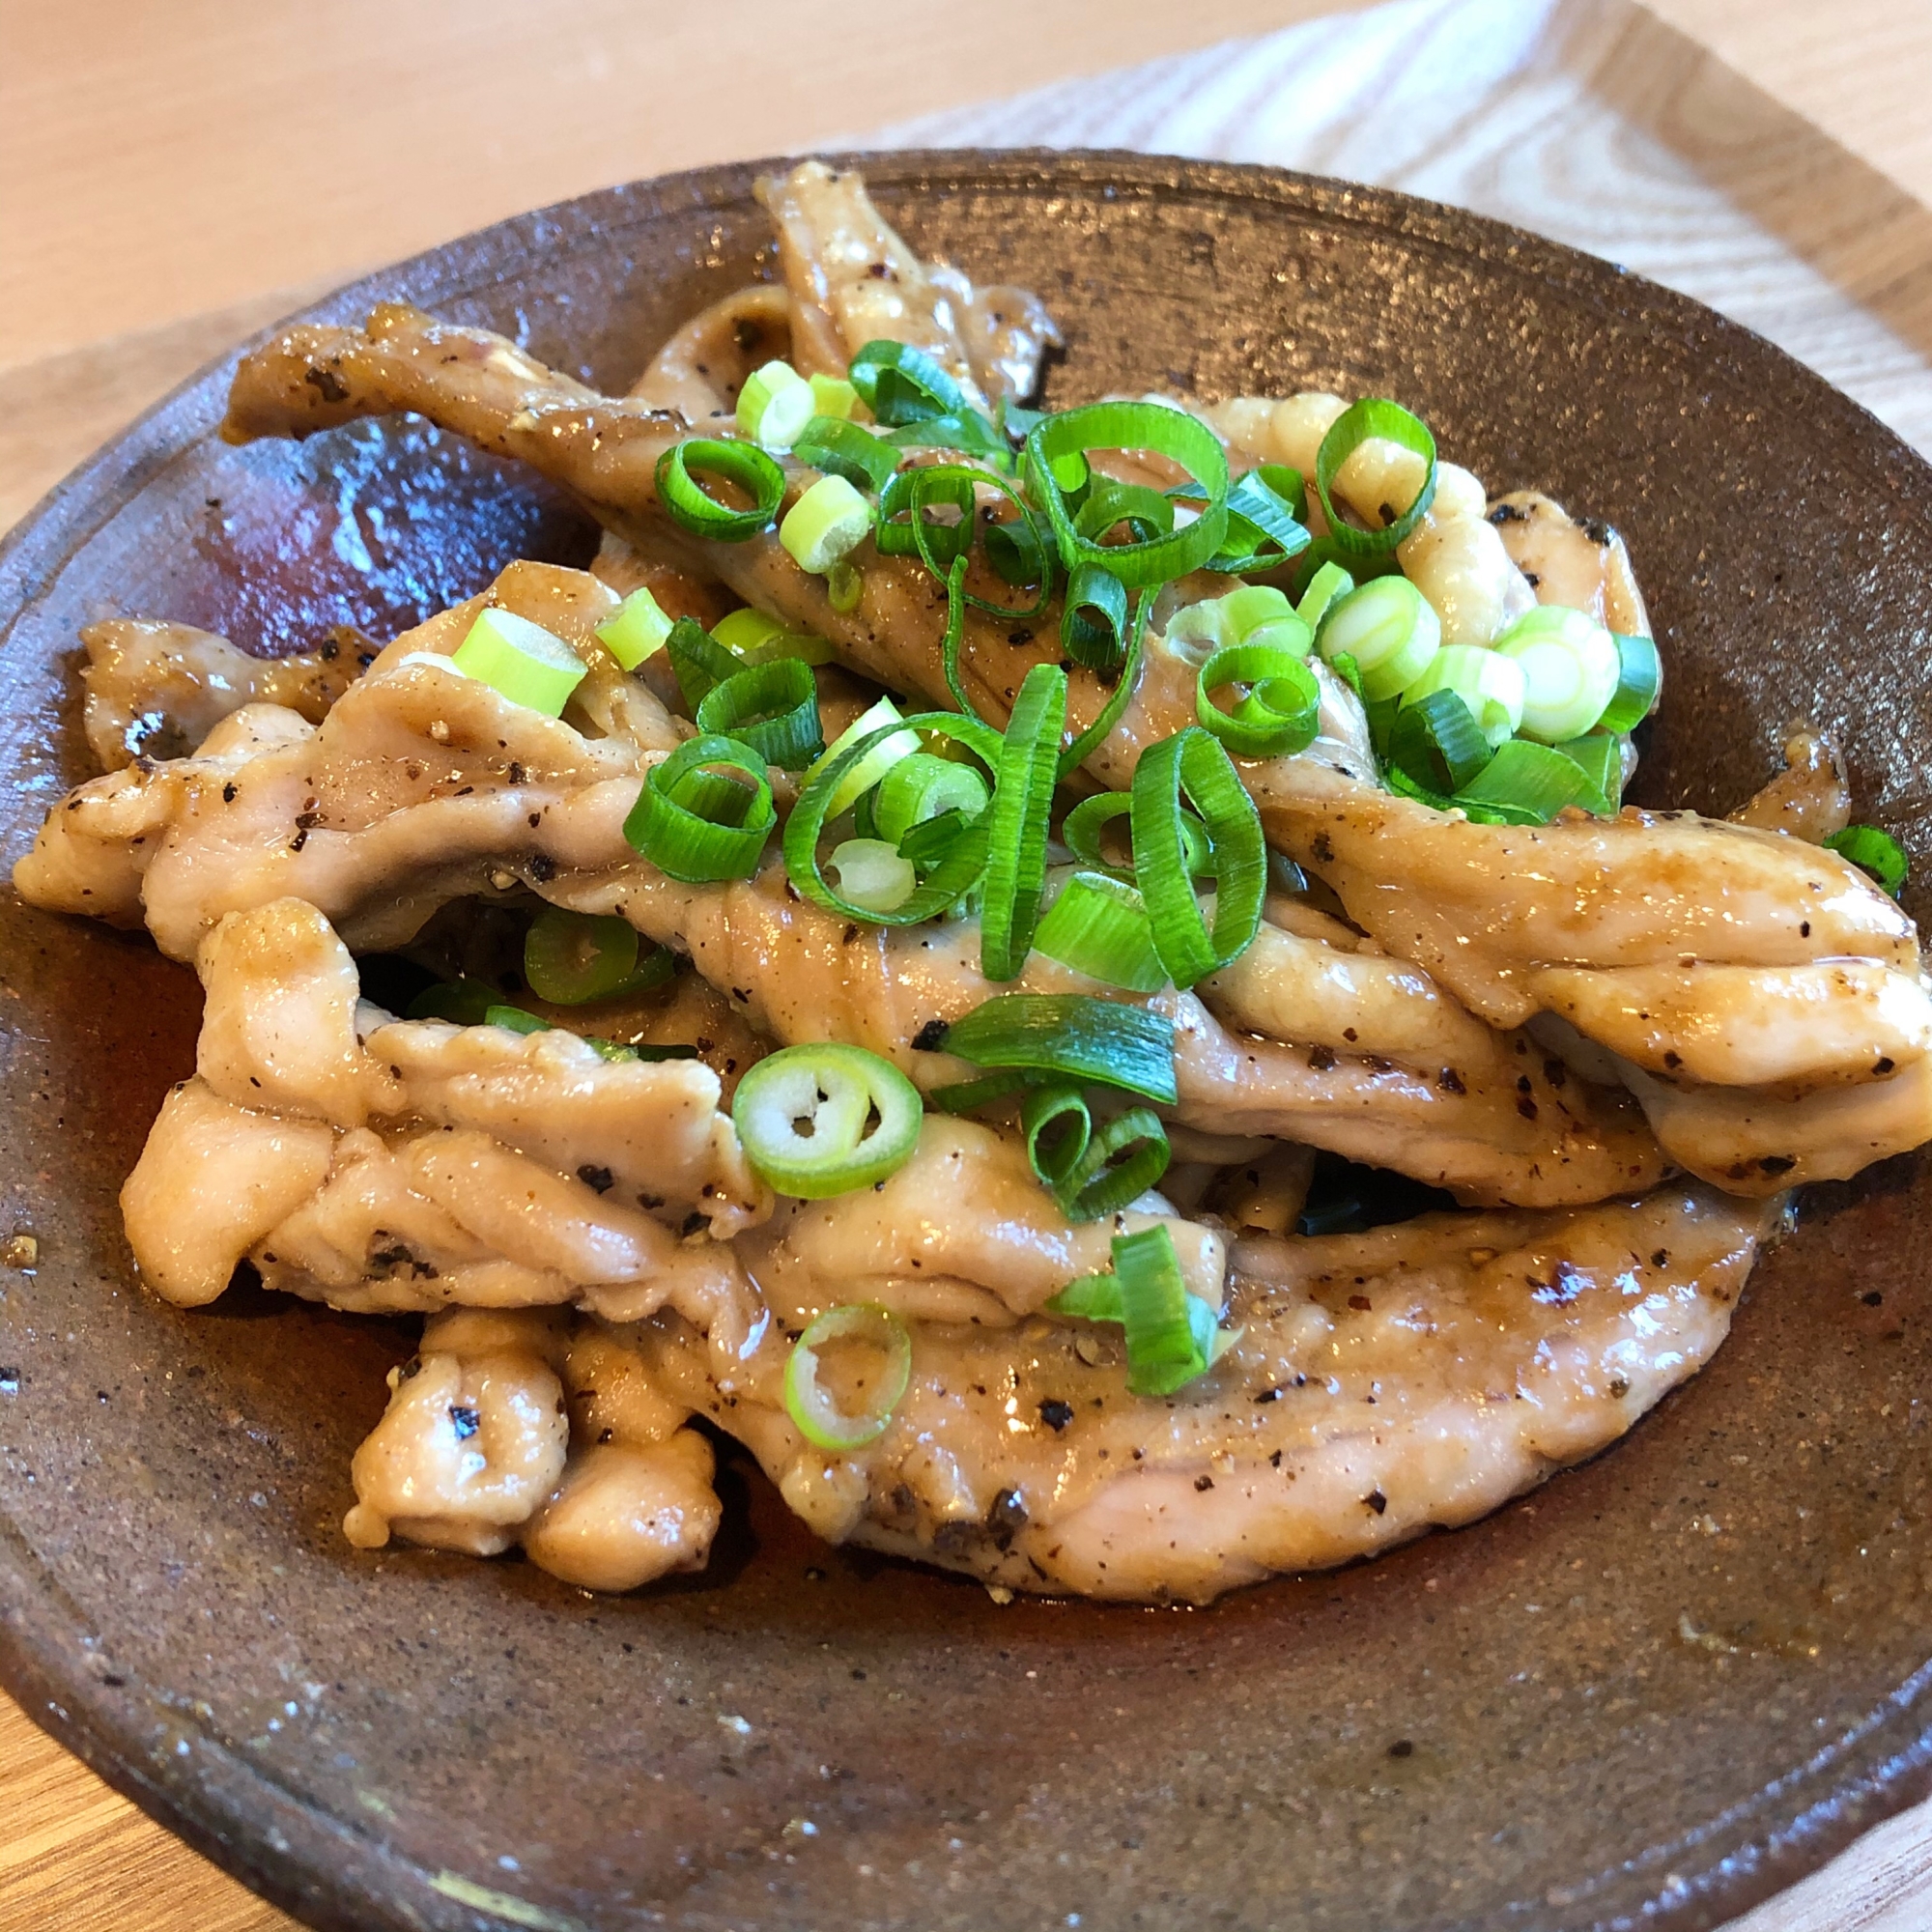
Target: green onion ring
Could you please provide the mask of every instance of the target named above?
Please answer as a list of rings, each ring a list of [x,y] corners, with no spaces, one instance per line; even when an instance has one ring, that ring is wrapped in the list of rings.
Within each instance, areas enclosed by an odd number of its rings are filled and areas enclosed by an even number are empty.
[[[1159,991],[1168,980],[1154,948],[1144,902],[1138,890],[1105,872],[1090,870],[1072,873],[1038,924],[1033,945],[1037,952],[1104,983],[1140,993]]]
[[[657,494],[668,514],[682,527],[699,537],[729,542],[745,541],[770,528],[784,496],[784,470],[772,455],[753,443],[699,438],[674,443],[660,456],[655,474]],[[753,499],[751,509],[733,509],[717,501],[701,489],[692,473],[694,469],[720,476],[743,489]]]
[[[960,385],[929,355],[908,344],[882,338],[865,344],[848,366],[848,379],[879,423],[895,428],[925,420],[965,413],[969,407]]]
[[[1127,591],[1112,572],[1100,565],[1083,564],[1071,573],[1063,599],[1061,640],[1065,655],[1076,663],[1104,674],[1122,668],[1127,648]]]
[[[1438,473],[1434,437],[1422,420],[1391,400],[1371,398],[1354,403],[1329,427],[1317,453],[1316,481],[1317,495],[1329,526],[1328,544],[1333,552],[1350,560],[1376,561],[1389,555],[1410,535],[1433,502]],[[1332,485],[1347,461],[1363,442],[1376,438],[1391,440],[1424,458],[1428,473],[1410,505],[1383,528],[1367,531],[1345,522],[1336,511],[1331,495]]]
[[[1035,665],[1024,677],[1003,743],[992,801],[986,815],[988,844],[981,921],[981,972],[989,981],[1015,979],[1023,969],[1037,923],[1044,881],[1045,850],[1058,773],[1058,757],[1067,697],[1067,675],[1055,665]]]
[[[810,667],[797,658],[783,658],[737,671],[705,694],[696,709],[699,731],[729,736],[753,748],[769,764],[800,771],[824,751],[815,682]]]
[[[1164,1015],[1142,1007],[1080,994],[996,994],[947,1028],[940,1049],[990,1068],[1005,1068],[1117,1087],[1161,1104],[1175,1105],[1174,1027]]]
[[[687,741],[647,771],[637,803],[624,823],[624,836],[633,848],[671,877],[691,884],[752,876],[778,818],[764,763],[753,750],[729,737],[707,733]],[[723,776],[724,771],[740,774],[750,784]]]
[[[896,1171],[915,1151],[923,1117],[923,1102],[915,1085],[889,1062],[862,1048],[837,1041],[787,1046],[756,1062],[741,1079],[732,1101],[732,1119],[747,1156],[757,1173],[779,1191],[803,1199],[824,1199],[868,1186]],[[811,1123],[810,1135],[797,1131],[800,1120]],[[867,1132],[873,1115],[878,1124]]]
[[[1056,1192],[1063,1210],[1074,1223],[1100,1219],[1126,1207],[1159,1182],[1171,1161],[1171,1150],[1165,1127],[1150,1107],[1132,1108],[1107,1123],[1095,1134]]]
[[[1882,829],[1864,824],[1852,824],[1824,839],[1825,847],[1837,853],[1871,876],[1890,896],[1897,897],[1909,874],[1909,862],[1898,840]]]
[[[1024,1103],[1020,1120],[1029,1159],[1036,1176],[1047,1189],[1057,1192],[1080,1167],[1092,1138],[1092,1115],[1079,1087],[1071,1082],[1056,1082],[1031,1090]]]
[[[1141,668],[1148,619],[1153,593],[1144,589],[1138,595],[1131,624],[1131,641],[1110,696],[1100,712],[1061,753],[1058,762],[1058,775],[1063,781],[1099,749],[1117,725],[1136,689]]]
[[[611,996],[636,976],[639,963],[639,935],[626,920],[613,916],[594,916],[548,906],[526,930],[523,953],[524,978],[533,993],[552,1005],[580,1005]]]
[[[900,461],[897,450],[861,425],[842,418],[821,415],[813,416],[793,446],[794,460],[823,473],[839,475],[852,484],[875,495],[883,489]]]
[[[745,669],[745,661],[724,645],[693,618],[682,615],[672,626],[667,638],[666,651],[686,705],[695,715],[708,692]]]
[[[1297,753],[1314,741],[1317,731],[1321,700],[1320,685],[1305,664],[1291,651],[1266,644],[1238,643],[1214,650],[1197,674],[1197,715],[1201,724],[1236,754],[1250,757],[1273,757]],[[1252,687],[1230,714],[1214,706],[1210,693],[1239,682]]]
[[[1130,816],[1132,802],[1130,793],[1114,791],[1093,795],[1070,810],[1062,825],[1062,840],[1085,866],[1113,878],[1132,882],[1135,868],[1132,863],[1121,867],[1105,857],[1100,841],[1105,827],[1116,819]],[[1190,876],[1212,876],[1214,863],[1206,829],[1198,817],[1183,810],[1179,817],[1184,865]]]
[[[882,1435],[910,1380],[912,1356],[911,1339],[904,1323],[880,1303],[845,1304],[823,1313],[808,1326],[794,1346],[786,1365],[783,1387],[784,1407],[793,1423],[814,1447],[832,1454],[862,1447]],[[868,1342],[885,1353],[885,1369],[873,1406],[855,1417],[838,1408],[820,1382],[818,1350],[839,1341]]]

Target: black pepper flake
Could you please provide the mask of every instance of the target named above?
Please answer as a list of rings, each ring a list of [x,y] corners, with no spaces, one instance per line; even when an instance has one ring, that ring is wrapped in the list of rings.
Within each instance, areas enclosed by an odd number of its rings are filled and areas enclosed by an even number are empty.
[[[303,380],[306,384],[315,388],[324,403],[336,404],[346,401],[350,393],[347,385],[333,369],[323,365],[312,365],[305,373]]]
[[[1607,1387],[1608,1396],[1613,1400],[1621,1401],[1629,1394],[1630,1383],[1627,1378],[1618,1376],[1611,1379]]]
[[[1871,1291],[1866,1293],[1861,1297],[1863,1304],[1868,1307],[1877,1307],[1883,1304],[1883,1293],[1879,1291]]]
[[[1519,1097],[1516,1104],[1518,1113],[1523,1118],[1532,1121],[1538,1118],[1538,1107],[1535,1100],[1527,1097]]]
[[[1662,1061],[1665,1067],[1673,1071],[1681,1067],[1684,1063],[1681,1055],[1673,1049],[1666,1049],[1662,1056]]]
[[[1372,1312],[1372,1301],[1366,1294],[1352,1293],[1348,1298],[1348,1304],[1350,1309],[1363,1312]]]
[[[1038,1410],[1042,1422],[1056,1433],[1063,1431],[1072,1419],[1074,1411],[1071,1406],[1064,1400],[1050,1398],[1039,1402]]]
[[[1436,1083],[1439,1090],[1446,1093],[1460,1095],[1466,1093],[1465,1084],[1458,1071],[1453,1068],[1443,1068],[1440,1073]]]
[[[1874,1077],[1884,1077],[1893,1072],[1895,1063],[1890,1056],[1882,1056],[1874,1064],[1872,1071]]]
[[[1325,832],[1317,833],[1310,847],[1317,864],[1332,864],[1334,860],[1334,852],[1331,840]]]
[[[420,1356],[412,1356],[399,1371],[399,1381],[412,1379],[421,1373],[422,1367]]]
[[[1019,626],[1009,632],[1008,641],[1012,645],[1021,646],[1035,641],[1035,632],[1026,626]]]
[[[1801,936],[1806,938],[1810,937],[1811,929],[1811,925],[1809,920],[1801,923]]]
[[[1561,1061],[1551,1058],[1544,1062],[1544,1073],[1547,1081],[1552,1088],[1561,1089],[1567,1083],[1567,1069]]]
[[[533,812],[528,815],[527,823],[532,830],[540,827],[542,814],[538,812]]]
[[[238,795],[238,788],[232,781],[223,784],[221,795],[224,803],[232,803]]]
[[[1268,1458],[1271,1467],[1280,1468],[1283,1458],[1283,1451],[1276,1448]]]
[[[599,1434],[597,1440],[600,1445],[609,1444],[614,1439],[614,1429],[606,1426]]]
[[[1363,1499],[1366,1507],[1378,1516],[1384,1514],[1387,1507],[1387,1498],[1380,1490],[1377,1489]]]
[[[841,937],[841,944],[849,945],[855,942],[860,936],[861,928],[858,923],[848,923],[843,929]]]
[[[949,1023],[943,1019],[935,1018],[924,1023],[913,1037],[911,1043],[913,1050],[923,1052],[936,1052],[941,1050],[950,1031]]]
[[[1542,580],[1540,574],[1524,570],[1521,574],[1526,583],[1533,589],[1539,587]]]
[[[1781,1175],[1790,1171],[1797,1164],[1795,1156],[1781,1155],[1767,1155],[1759,1157],[1757,1164],[1764,1173],[1771,1176]]]
[[[1014,1539],[1027,1525],[1031,1519],[1017,1491],[1008,1488],[997,1494],[988,1510],[985,1521],[988,1534],[995,1546],[1003,1552],[1009,1548]]]
[[[305,845],[308,835],[308,828],[304,827],[297,832],[295,837],[290,842],[289,848],[292,852],[298,853],[302,851]]]
[[[1307,1057],[1307,1064],[1311,1070],[1325,1071],[1332,1069],[1337,1063],[1337,1057],[1333,1049],[1323,1045],[1319,1045],[1311,1049]]]
[[[749,989],[733,986],[730,990],[733,998],[744,1004],[751,1004],[752,994]]]
[[[1214,1486],[1211,1476],[1204,1474],[1195,1480],[1194,1487],[1197,1492],[1203,1492],[1212,1490]]]
[[[707,1224],[705,1216],[695,1210],[685,1217],[680,1227],[681,1236],[689,1236],[703,1229]]]
[[[475,1435],[480,1427],[480,1412],[476,1407],[453,1405],[447,1409],[451,1425],[457,1439],[464,1440]]]
[[[1488,512],[1488,521],[1496,526],[1515,522],[1528,522],[1532,512],[1520,506],[1502,502]]]
[[[613,1183],[613,1174],[608,1166],[586,1163],[579,1166],[577,1173],[579,1179],[599,1194],[609,1191]]]
[[[639,1192],[637,1197],[639,1205],[647,1210],[656,1210],[665,1205],[664,1197]]]
[[[1650,1260],[1652,1265],[1658,1268],[1662,1268],[1667,1265],[1669,1258],[1667,1249],[1660,1248],[1652,1253]]]
[[[547,854],[537,853],[531,855],[527,863],[527,869],[531,880],[540,884],[554,880],[558,869],[555,861]]]
[[[1412,1756],[1415,1748],[1411,1740],[1400,1739],[1388,1746],[1387,1755],[1393,1759],[1405,1759]]]
[[[1252,1399],[1253,1403],[1258,1406],[1271,1404],[1281,1399],[1284,1390],[1277,1386],[1264,1389],[1257,1393]]]
[[[526,781],[526,769],[520,762],[512,761],[507,769],[507,781],[514,786],[521,786]]]

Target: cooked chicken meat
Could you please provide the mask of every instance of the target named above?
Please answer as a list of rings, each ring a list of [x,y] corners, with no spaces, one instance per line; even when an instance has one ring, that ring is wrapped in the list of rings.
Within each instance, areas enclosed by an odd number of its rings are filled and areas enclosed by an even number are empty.
[[[1576,520],[1539,491],[1513,491],[1495,499],[1488,514],[1506,550],[1541,602],[1583,611],[1616,634],[1650,636],[1649,619],[1624,540],[1614,528],[1594,519]]]
[[[1730,822],[1786,834],[1815,845],[1844,830],[1851,817],[1851,796],[1840,748],[1830,735],[1807,725],[1795,724],[1788,728],[1781,748],[1785,768],[1730,815]]]

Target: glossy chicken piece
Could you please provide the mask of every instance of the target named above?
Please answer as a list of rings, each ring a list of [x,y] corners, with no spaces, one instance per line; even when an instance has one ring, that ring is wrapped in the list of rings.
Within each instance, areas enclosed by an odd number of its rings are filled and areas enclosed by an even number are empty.
[[[1524,489],[1496,497],[1488,514],[1507,552],[1535,591],[1538,602],[1584,611],[1613,632],[1629,636],[1651,636],[1649,619],[1624,540],[1612,526],[1593,519],[1575,520],[1548,497]]]
[[[977,290],[957,270],[922,262],[883,218],[857,171],[834,172],[819,161],[806,161],[785,176],[761,178],[754,190],[772,215],[779,234],[781,270],[791,299],[792,360],[802,372],[843,376],[852,357],[868,342],[880,338],[907,343],[931,355],[982,410],[995,396],[1019,401],[1034,393],[1043,354],[1061,338],[1041,302],[1027,291],[1003,287]]]
[[[721,1384],[668,1317],[635,1331],[654,1381],[749,1444],[796,1512],[821,1535],[955,1568],[1013,1589],[1197,1604],[1271,1574],[1335,1565],[1476,1517],[1612,1441],[1720,1344],[1759,1243],[1779,1219],[1776,1205],[1739,1204],[1695,1187],[1666,1187],[1644,1199],[1557,1213],[1435,1216],[1359,1236],[1242,1241],[1236,1247],[1228,1319],[1241,1336],[1214,1370],[1166,1401],[1129,1395],[1118,1328],[1036,1319],[1015,1331],[934,1321],[914,1322],[912,1383],[880,1438],[843,1456],[811,1449],[785,1416],[779,1391],[786,1350],[775,1338]]]
[[[1781,749],[1785,768],[1729,816],[1730,822],[1786,834],[1816,845],[1846,828],[1851,816],[1851,794],[1840,748],[1832,736],[1803,724],[1789,726]]]
[[[782,287],[755,283],[709,305],[667,341],[629,393],[652,409],[676,412],[695,425],[713,415],[734,413],[745,380],[764,363],[792,355],[791,298]]]

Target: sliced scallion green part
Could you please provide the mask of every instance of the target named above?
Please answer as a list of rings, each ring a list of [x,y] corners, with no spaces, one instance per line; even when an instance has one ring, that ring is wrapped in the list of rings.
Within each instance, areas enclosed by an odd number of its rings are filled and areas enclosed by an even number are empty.
[[[783,1396],[787,1414],[808,1441],[822,1451],[835,1454],[862,1447],[883,1434],[910,1380],[912,1354],[910,1335],[904,1323],[881,1303],[839,1305],[815,1318],[795,1343],[785,1367]],[[860,1382],[866,1405],[855,1412],[842,1408],[824,1385],[821,1353],[841,1344],[866,1346],[880,1358],[874,1374]]]
[[[1169,645],[1194,646],[1186,654],[1197,660],[1202,653],[1252,640],[1279,647],[1304,657],[1313,643],[1313,630],[1298,618],[1286,594],[1271,585],[1243,585],[1224,595],[1184,606],[1171,619],[1166,635]]]
[[[672,626],[667,639],[667,653],[681,693],[694,717],[706,696],[715,688],[746,668],[741,658],[724,647],[692,617],[680,617]]]
[[[719,439],[690,439],[668,447],[656,467],[656,492],[668,514],[683,528],[702,538],[723,541],[745,541],[770,527],[784,495],[784,472],[774,457],[754,444]],[[695,478],[699,474],[710,474],[737,487],[753,499],[749,507],[733,508],[709,496]]]
[[[485,1010],[482,1023],[526,1036],[552,1030],[551,1023],[525,1009],[509,1004],[494,1004]]]
[[[1119,579],[1102,565],[1085,563],[1071,573],[1064,595],[1061,633],[1063,649],[1071,661],[1103,673],[1116,670],[1123,662],[1127,646],[1127,591]]]
[[[843,475],[830,474],[820,476],[798,499],[780,524],[780,542],[804,571],[824,576],[872,532],[872,505]]]
[[[412,1020],[438,1019],[461,1025],[482,1024],[488,1009],[500,1003],[500,991],[484,980],[460,977],[456,981],[435,984],[426,988],[410,1003],[406,1016]]]
[[[1329,530],[1328,543],[1340,556],[1379,563],[1409,536],[1434,500],[1437,471],[1435,440],[1424,422],[1401,406],[1385,399],[1369,398],[1355,403],[1336,419],[1324,436],[1317,457],[1316,489]],[[1424,480],[1411,503],[1378,529],[1365,530],[1346,522],[1338,513],[1331,493],[1337,476],[1354,451],[1371,438],[1393,441],[1422,458],[1427,466]]]
[[[1004,467],[1010,466],[1010,452],[992,423],[979,412],[968,410],[923,419],[887,431],[886,440],[899,448],[947,449],[973,455]]]
[[[914,866],[899,853],[896,843],[875,838],[859,838],[845,840],[835,848],[828,863],[838,879],[838,892],[845,900],[873,914],[898,911],[911,897],[919,885]]]
[[[1099,792],[1079,803],[1067,813],[1062,827],[1062,840],[1083,865],[1117,878],[1130,878],[1135,867],[1132,860],[1121,867],[1106,857],[1100,842],[1107,825],[1131,815],[1132,801],[1130,792]],[[1193,813],[1183,810],[1179,818],[1183,863],[1190,875],[1211,875],[1214,864],[1205,827]]]
[[[1483,806],[1520,815],[1512,822],[1545,823],[1572,805],[1598,815],[1611,815],[1613,809],[1577,762],[1554,749],[1521,739],[1512,739],[1502,745],[1480,775],[1455,794],[1455,803]]]
[[[1106,873],[1083,870],[1072,873],[1041,920],[1035,936],[1034,950],[1101,982],[1143,994],[1158,991],[1168,980],[1155,950],[1145,904],[1139,890]]]
[[[1063,780],[1078,769],[1100,747],[1118,724],[1137,687],[1145,644],[1148,615],[1154,592],[1143,588],[1136,600],[1129,627],[1130,643],[1109,697],[1095,717],[1058,755],[1058,777]]]
[[[1896,898],[1909,874],[1909,863],[1901,845],[1892,836],[1877,827],[1855,823],[1824,839],[1825,847],[1837,853],[1867,873],[1889,895]]]
[[[810,765],[823,751],[816,688],[810,667],[796,658],[781,658],[740,670],[712,688],[696,706],[696,722],[701,732],[726,736],[753,749],[769,764],[795,771]]]
[[[1092,1141],[1092,1112],[1079,1087],[1072,1083],[1055,1081],[1029,1091],[1021,1113],[1021,1125],[1030,1163],[1037,1178],[1050,1190],[1057,1191],[1077,1170]]]
[[[1442,647],[1403,693],[1403,705],[1417,703],[1438,690],[1453,692],[1463,700],[1491,748],[1498,747],[1513,735],[1523,716],[1524,677],[1518,664],[1480,645],[1451,645]]]
[[[1136,881],[1147,903],[1155,949],[1175,986],[1186,989],[1237,957],[1255,938],[1266,891],[1266,850],[1257,810],[1224,748],[1204,729],[1190,727],[1144,751],[1133,774],[1130,796]],[[1193,805],[1206,826],[1215,866],[1216,908],[1211,934],[1201,912],[1185,858],[1182,797]]]
[[[1082,1156],[1055,1192],[1060,1206],[1069,1220],[1078,1223],[1103,1218],[1123,1208],[1159,1182],[1171,1161],[1171,1149],[1165,1128],[1151,1109],[1137,1106],[1104,1123],[1088,1144]]]
[[[967,412],[969,406],[960,385],[930,356],[911,345],[877,338],[863,347],[848,368],[849,382],[881,424],[895,427]]]
[[[890,697],[881,697],[834,739],[823,754],[809,770],[806,781],[809,786],[863,739],[872,741],[867,754],[845,765],[839,781],[827,797],[824,815],[829,820],[851,809],[862,795],[878,783],[898,762],[920,753],[920,739],[910,728],[895,731],[888,727],[904,724],[901,712]]]
[[[900,452],[860,425],[830,415],[820,415],[808,424],[792,448],[797,461],[829,475],[839,475],[855,486],[875,494],[882,491],[898,465]]]
[[[1520,732],[1542,743],[1553,745],[1581,735],[1596,726],[1615,696],[1621,676],[1621,652],[1609,632],[1584,612],[1546,604],[1525,614],[1496,639],[1492,647],[1498,656],[1518,663],[1523,671],[1525,691]]]
[[[1322,618],[1331,603],[1351,591],[1355,586],[1353,578],[1339,563],[1324,560],[1310,579],[1294,610],[1312,631],[1319,630]]]
[[[1290,754],[1303,750],[1316,737],[1321,692],[1314,674],[1296,654],[1264,643],[1242,642],[1216,649],[1198,673],[1196,698],[1198,721],[1236,755],[1260,758]],[[1211,693],[1233,686],[1249,687],[1230,712],[1214,704]]]
[[[1601,729],[1612,732],[1630,732],[1656,709],[1661,691],[1662,677],[1661,658],[1654,640],[1649,638],[1612,634],[1619,652],[1619,678],[1616,691],[1598,723]]]
[[[1126,542],[1144,543],[1171,532],[1176,525],[1175,500],[1149,486],[1102,477],[1095,479],[1073,518],[1073,526],[1080,537],[1098,540],[1122,525],[1127,526]]]
[[[1306,506],[1305,490],[1300,472],[1287,466],[1263,465],[1235,481],[1227,498],[1228,526],[1222,548],[1207,561],[1207,569],[1236,575],[1276,569],[1308,548],[1311,538],[1305,526]]]
[[[1492,757],[1492,749],[1461,695],[1443,687],[1402,704],[1390,723],[1385,759],[1430,790],[1444,795],[1456,792],[1484,769]]]
[[[864,1049],[836,1041],[785,1047],[756,1062],[740,1081],[732,1102],[732,1119],[751,1165],[777,1190],[802,1199],[824,1199],[868,1186],[896,1171],[915,1151],[923,1108],[917,1087],[892,1064]]]
[[[526,933],[523,956],[524,976],[533,994],[554,1005],[578,1005],[609,997],[634,978],[639,962],[639,935],[626,920],[612,916],[592,916],[552,906],[540,914]]]
[[[1376,579],[1329,603],[1317,636],[1317,650],[1331,664],[1345,654],[1354,660],[1365,698],[1373,700],[1396,696],[1420,678],[1440,646],[1440,621],[1435,611],[1413,584],[1398,574]]]
[[[954,562],[964,557],[973,545],[976,473],[955,466],[935,465],[902,470],[892,477],[881,496],[874,540],[881,555],[920,554],[934,574],[944,579]],[[934,519],[929,512],[950,507],[955,514],[953,520]]]
[[[748,606],[729,612],[716,622],[708,635],[718,643],[749,665],[760,665],[780,658],[794,659],[814,666],[836,661],[830,642],[812,633],[790,630],[779,620]]]
[[[986,1067],[1017,1070],[1112,1086],[1171,1106],[1176,1100],[1173,1025],[1162,1015],[1141,1008],[1085,995],[1005,994],[991,998],[945,1030],[944,1050]]]
[[[692,884],[752,876],[778,819],[763,760],[747,746],[723,735],[704,734],[687,741],[647,772],[637,803],[624,823],[624,836],[633,848],[671,877]]]
[[[776,358],[762,365],[746,379],[736,404],[736,420],[742,431],[764,448],[779,452],[789,451],[817,410],[811,384],[786,361]]]
[[[841,614],[849,614],[858,609],[863,599],[865,580],[863,571],[847,558],[833,565],[827,576],[827,597],[832,609]]]
[[[809,380],[817,414],[830,419],[848,419],[859,402],[858,392],[852,384],[844,379],[815,372]]]
[[[1613,807],[1620,802],[1623,786],[1623,740],[1616,734],[1600,731],[1568,741],[1556,748],[1579,766],[1593,784]]]
[[[880,838],[897,846],[913,828],[955,810],[967,818],[976,817],[986,806],[989,794],[985,781],[975,768],[923,751],[895,762],[880,781],[874,805],[874,823]]]
[[[622,669],[631,671],[664,648],[674,621],[664,611],[650,588],[641,586],[625,597],[617,611],[593,633],[603,642]]]
[[[573,692],[587,673],[587,666],[566,642],[538,625],[508,611],[491,607],[482,610],[449,661],[457,670],[477,679],[513,702],[554,719],[560,717]]]
[[[1019,976],[1032,942],[1044,880],[1045,853],[1067,696],[1067,675],[1054,665],[1034,665],[1022,682],[999,755],[992,802],[985,816],[988,843],[981,917],[981,970],[987,980],[1002,981]]]
[[[1220,1330],[1215,1310],[1187,1291],[1169,1229],[1163,1225],[1113,1238],[1113,1272],[1077,1279],[1045,1304],[1047,1312],[1068,1318],[1120,1322],[1125,1330],[1129,1392],[1151,1396],[1169,1396],[1208,1370],[1239,1333]]]

